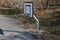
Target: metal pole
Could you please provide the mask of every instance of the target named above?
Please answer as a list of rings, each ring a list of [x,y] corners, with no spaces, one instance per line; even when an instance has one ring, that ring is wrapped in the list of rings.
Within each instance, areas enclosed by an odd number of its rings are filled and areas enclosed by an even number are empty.
[[[36,36],[39,37],[39,21],[35,15],[33,15],[33,16],[36,21]]]
[[[39,36],[39,22],[36,21],[36,34],[38,38]]]

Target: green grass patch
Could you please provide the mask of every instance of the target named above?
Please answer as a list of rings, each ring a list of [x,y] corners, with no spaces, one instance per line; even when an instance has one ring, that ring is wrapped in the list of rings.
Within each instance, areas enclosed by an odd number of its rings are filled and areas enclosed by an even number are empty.
[[[19,14],[21,11],[18,9],[0,9],[0,14],[9,15]]]

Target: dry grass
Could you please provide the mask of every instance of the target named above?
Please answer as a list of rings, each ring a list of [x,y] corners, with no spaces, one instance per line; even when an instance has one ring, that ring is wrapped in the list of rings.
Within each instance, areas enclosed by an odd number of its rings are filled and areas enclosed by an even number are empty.
[[[25,28],[30,29],[35,29],[36,28],[35,24],[31,24],[27,23],[28,24],[24,24]]]

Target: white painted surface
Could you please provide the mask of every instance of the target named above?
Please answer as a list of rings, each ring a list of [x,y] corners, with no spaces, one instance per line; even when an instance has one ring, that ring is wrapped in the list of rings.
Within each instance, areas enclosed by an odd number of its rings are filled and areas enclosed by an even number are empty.
[[[32,17],[33,15],[33,3],[24,3],[24,14],[27,16]]]

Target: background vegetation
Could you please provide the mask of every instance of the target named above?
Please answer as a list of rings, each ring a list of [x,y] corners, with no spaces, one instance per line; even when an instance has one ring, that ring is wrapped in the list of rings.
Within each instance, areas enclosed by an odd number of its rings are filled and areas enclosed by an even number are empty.
[[[0,9],[0,14],[8,15],[12,15],[21,13],[21,10],[19,9]]]

